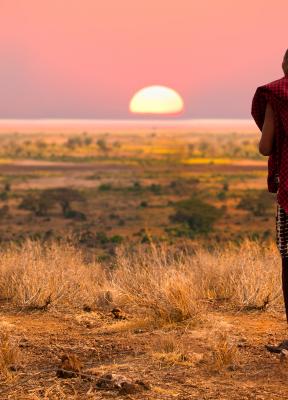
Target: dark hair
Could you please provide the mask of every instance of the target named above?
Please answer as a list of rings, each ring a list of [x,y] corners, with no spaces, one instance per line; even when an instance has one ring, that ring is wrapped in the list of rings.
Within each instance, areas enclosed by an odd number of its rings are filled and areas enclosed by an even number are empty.
[[[287,49],[284,56],[284,61],[287,62],[288,62],[288,49]]]

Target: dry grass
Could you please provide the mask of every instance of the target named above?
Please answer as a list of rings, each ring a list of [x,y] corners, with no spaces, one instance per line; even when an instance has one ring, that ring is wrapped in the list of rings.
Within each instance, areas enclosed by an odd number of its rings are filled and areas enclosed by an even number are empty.
[[[160,245],[139,246],[132,248],[118,247],[115,263],[116,267],[108,273],[106,266],[93,262],[87,262],[81,251],[67,244],[56,244],[44,245],[37,242],[28,241],[20,247],[12,246],[0,253],[0,285],[1,297],[24,309],[33,309],[45,310],[50,306],[82,307],[86,304],[101,309],[116,305],[122,307],[134,317],[151,320],[159,324],[174,323],[189,320],[191,325],[204,321],[205,317],[205,309],[210,302],[221,300],[226,304],[237,309],[265,309],[267,305],[271,307],[279,302],[281,297],[281,282],[279,262],[280,258],[273,242],[265,248],[260,243],[246,239],[239,247],[229,242],[224,248],[220,245],[209,251],[202,246],[196,246],[192,251],[187,247],[180,250],[171,248],[164,244]]]
[[[0,381],[8,381],[13,379],[13,371],[17,370],[22,360],[22,356],[20,352],[17,340],[13,339],[12,331],[14,330],[14,327],[4,321],[1,321],[0,326]]]
[[[189,319],[193,322],[199,322],[203,316],[203,307],[197,299],[199,298],[199,293],[195,271],[188,269],[181,259],[177,261],[174,255],[170,255],[166,247],[162,246],[158,247],[152,244],[147,250],[140,247],[136,248],[133,253],[126,253],[125,250],[119,250],[117,258],[117,268],[113,277],[113,284],[115,291],[118,295],[117,299],[124,307],[128,307],[144,317],[148,316],[159,323],[163,323],[180,322]]]
[[[152,348],[152,356],[162,362],[173,364],[189,362],[190,358],[188,353],[188,349],[184,346],[183,342],[179,336],[172,332],[167,332],[169,333],[164,333],[153,341],[151,346]]]
[[[274,293],[274,300],[267,305],[274,307],[280,300],[280,260],[275,244],[265,248],[259,243],[247,240],[239,246],[229,244],[209,250],[202,245],[178,248],[152,244],[134,247],[119,247],[112,268],[87,260],[80,250],[69,245],[54,243],[44,246],[37,242],[28,242],[18,247],[12,246],[0,253],[0,288],[2,295],[23,312],[8,309],[9,319],[14,325],[4,322],[0,326],[0,374],[4,389],[0,389],[0,397],[7,394],[10,399],[74,399],[100,397],[95,384],[82,379],[58,380],[55,371],[62,348],[80,356],[83,365],[98,372],[104,368],[106,372],[130,373],[152,381],[151,398],[177,396],[190,382],[198,397],[209,389],[209,398],[218,398],[222,393],[223,380],[217,385],[215,378],[210,379],[208,374],[229,374],[229,380],[233,379],[233,387],[227,387],[227,398],[231,398],[231,391],[243,377],[243,373],[249,362],[249,370],[258,375],[258,360],[262,367],[259,382],[255,379],[255,385],[262,385],[269,367],[274,365],[270,358],[259,354],[259,349],[268,340],[267,331],[279,329],[278,338],[282,335],[281,322],[256,313],[257,324],[250,313],[232,313],[226,309],[242,310],[260,307],[269,294]],[[49,295],[52,299],[50,306],[58,308],[58,312],[43,314],[23,313],[30,308],[41,308]],[[239,346],[239,336],[248,337],[252,349]],[[24,336],[29,338],[27,347],[19,349],[17,338]],[[114,318],[110,310],[116,306],[127,319]],[[241,394],[243,399],[247,392],[247,381],[243,381]],[[26,367],[17,371],[17,365],[23,366],[22,353]],[[83,310],[83,304],[91,306],[90,312]],[[71,314],[67,315],[70,308],[75,308]],[[278,380],[273,390],[277,391]]]
[[[25,308],[45,309],[49,305],[83,306],[83,304],[92,304],[98,301],[98,294],[102,296],[102,291],[106,284],[105,272],[98,264],[85,262],[83,254],[78,250],[69,245],[61,245],[54,243],[46,246],[36,242],[28,241],[21,247],[12,246],[1,253],[0,270],[0,289],[2,297],[9,299],[16,305]]]
[[[241,354],[238,347],[238,340],[235,336],[231,330],[231,326],[223,321],[219,320],[215,320],[212,325],[207,336],[207,340],[210,345],[210,350],[204,356],[202,361],[207,365],[208,370],[215,372],[219,372],[227,368],[233,370],[240,366],[241,362]]]
[[[231,306],[243,309],[265,309],[265,304],[272,306],[279,301],[282,295],[281,288],[281,280],[280,257],[274,242],[267,243],[263,246],[260,242],[245,239],[239,247],[231,242],[224,246],[220,245],[212,252],[208,252],[202,248],[197,248],[195,256],[192,262],[198,271],[198,283],[201,287],[203,297],[212,300],[226,300]]]
[[[221,300],[225,304],[236,309],[254,309],[265,310],[267,306],[272,307],[281,301],[281,281],[278,250],[273,242],[265,247],[258,242],[246,239],[238,246],[230,242],[224,247],[220,244],[210,251],[201,246],[197,246],[192,250],[187,247],[181,250],[173,249],[164,244],[157,246],[152,244],[147,248],[137,247],[132,250],[123,248],[119,249],[117,259],[117,268],[113,278],[114,289],[118,296],[117,301],[139,314],[152,317],[158,321],[167,323],[184,321],[188,319],[193,323],[203,322],[206,305],[212,302]]]

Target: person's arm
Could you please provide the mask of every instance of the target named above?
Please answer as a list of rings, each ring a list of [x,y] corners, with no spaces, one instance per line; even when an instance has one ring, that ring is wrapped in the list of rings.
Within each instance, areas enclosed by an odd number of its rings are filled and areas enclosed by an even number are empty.
[[[274,118],[273,111],[272,107],[270,103],[267,103],[264,122],[262,130],[262,135],[259,144],[259,151],[262,155],[267,156],[269,156],[272,152],[274,136]]]

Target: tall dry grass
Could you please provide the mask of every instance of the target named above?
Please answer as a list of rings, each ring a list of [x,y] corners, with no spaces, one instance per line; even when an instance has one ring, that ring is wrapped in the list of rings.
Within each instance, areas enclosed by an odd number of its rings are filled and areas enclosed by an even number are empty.
[[[70,245],[53,243],[49,245],[44,245],[38,242],[28,241],[20,247],[15,246],[11,246],[0,253],[0,287],[1,297],[9,299],[16,305],[21,307],[38,308],[42,309],[45,305],[82,306],[86,303],[94,303],[106,282],[105,271],[98,263],[86,263],[83,253]]]
[[[280,256],[274,242],[264,244],[246,239],[239,245],[230,243],[216,246],[211,251],[199,245],[190,249],[188,244],[181,249],[162,244],[139,245],[132,248],[123,245],[118,248],[113,269],[95,262],[87,262],[83,252],[67,244],[54,243],[47,245],[29,241],[20,247],[12,246],[0,252],[0,287],[1,297],[22,308],[29,307],[43,309],[50,298],[51,306],[81,307],[85,304],[101,305],[103,294],[108,293],[110,303],[124,308],[133,315],[152,319],[163,322],[177,322],[189,319],[191,323],[200,321],[205,314],[205,308],[210,302],[222,300],[224,304],[238,309],[247,308],[264,308],[265,303],[270,307],[281,302]]]
[[[2,320],[0,322],[0,385],[1,387],[1,382],[5,382],[13,379],[13,371],[17,370],[17,368],[21,365],[22,361],[22,355],[19,348],[18,341],[14,338],[12,333],[14,330],[14,326],[9,324]]]
[[[221,300],[231,307],[239,309],[265,309],[265,305],[272,306],[281,301],[280,258],[275,243],[264,244],[246,239],[239,245],[230,242],[225,245],[215,245],[214,249],[209,251],[203,246],[197,246],[191,251],[188,246],[180,251],[171,249],[166,245],[157,246],[152,244],[144,249],[140,246],[132,249],[120,248],[117,257],[117,267],[113,280],[116,292],[120,296],[119,301],[142,312],[167,321],[178,321],[195,318],[196,322],[205,312],[204,305],[210,302]]]

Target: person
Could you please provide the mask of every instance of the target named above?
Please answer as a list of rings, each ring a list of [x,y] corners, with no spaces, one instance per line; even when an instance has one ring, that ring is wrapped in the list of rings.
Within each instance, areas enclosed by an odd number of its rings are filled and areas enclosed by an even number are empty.
[[[275,215],[276,229],[276,241],[282,262],[282,287],[287,325],[288,323],[288,48],[284,55],[282,63],[283,77],[279,79],[257,88],[252,101],[252,105],[251,114],[262,134],[259,143],[259,152],[263,155],[268,157],[268,170],[267,183],[269,192],[276,193],[276,211]],[[269,351],[278,352],[284,342],[277,346],[266,346]],[[288,342],[285,341],[285,347]]]

